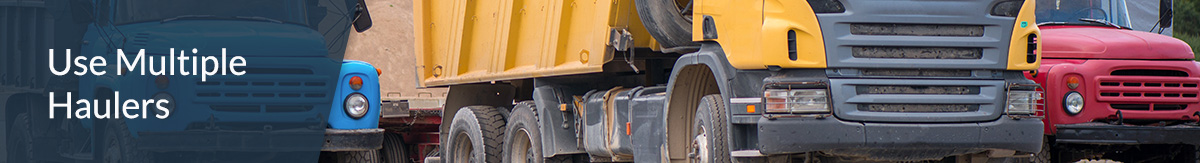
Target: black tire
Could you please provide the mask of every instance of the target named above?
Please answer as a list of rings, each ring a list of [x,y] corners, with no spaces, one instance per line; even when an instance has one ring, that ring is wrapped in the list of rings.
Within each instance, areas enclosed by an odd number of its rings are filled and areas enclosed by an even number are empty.
[[[727,129],[725,113],[725,109],[722,96],[717,94],[703,96],[698,106],[694,120],[692,131],[693,144],[689,146],[689,152],[694,153],[695,157],[691,158],[698,162],[721,163],[729,163],[731,158],[728,146]],[[702,145],[699,143],[707,143]]]
[[[505,133],[503,148],[503,162],[508,163],[542,163],[546,162],[543,157],[540,134],[540,124],[537,116],[536,107],[532,101],[525,101],[518,104],[509,115],[508,124]]]
[[[32,162],[33,154],[32,130],[30,130],[30,120],[27,113],[21,113],[14,117],[12,121],[9,124],[7,136],[8,140],[7,149],[8,154],[6,160],[10,163],[17,163]]]
[[[1053,148],[1049,142],[1052,139],[1048,137],[1043,141],[1045,141],[1041,149],[1038,153],[1036,153],[1026,161],[1021,161],[1023,162],[1034,163],[1054,163],[1050,160],[1052,159],[1051,150]]]
[[[383,147],[379,150],[380,162],[387,163],[410,163],[411,161],[409,157],[408,158],[407,148],[402,137],[399,134],[388,132],[384,134]]]
[[[452,121],[445,149],[446,149],[442,159],[446,162],[457,163],[500,163],[502,160],[502,152],[501,147],[504,134],[505,119],[501,113],[495,108],[488,106],[469,106],[461,109],[456,113]]]
[[[637,10],[643,25],[651,36],[657,40],[662,47],[664,52],[686,52],[691,50],[682,50],[685,49],[697,49],[699,44],[691,40],[692,36],[692,21],[685,17],[675,0],[635,0]]]
[[[104,159],[100,162],[111,163],[135,163],[152,162],[151,156],[146,152],[141,150],[137,150],[133,140],[133,138],[128,129],[124,119],[116,118],[118,119],[107,120],[104,135],[104,143],[105,147],[103,153]]]
[[[340,152],[336,152],[337,156],[337,162],[340,163],[379,163],[379,154],[377,150],[370,150],[366,151],[356,151]]]

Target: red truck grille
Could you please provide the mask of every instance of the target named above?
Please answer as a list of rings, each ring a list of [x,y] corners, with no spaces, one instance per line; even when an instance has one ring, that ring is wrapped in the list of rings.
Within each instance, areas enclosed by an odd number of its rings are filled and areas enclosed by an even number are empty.
[[[1188,103],[1193,103],[1200,102],[1200,98],[1196,97],[1200,92],[1200,88],[1196,87],[1200,83],[1200,79],[1194,78],[1159,76],[1100,76],[1095,78],[1098,84],[1096,91],[1098,91],[1097,101],[1108,103],[1111,108],[1123,110],[1139,110],[1152,111],[1179,110],[1186,109]]]

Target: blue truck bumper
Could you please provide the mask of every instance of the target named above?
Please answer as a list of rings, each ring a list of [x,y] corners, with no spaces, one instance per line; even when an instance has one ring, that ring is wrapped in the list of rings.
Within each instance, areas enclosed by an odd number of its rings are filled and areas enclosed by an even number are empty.
[[[384,129],[378,128],[372,129],[355,129],[351,130],[333,129],[326,129],[325,136],[324,135],[325,140],[321,151],[332,151],[336,152],[341,151],[355,151],[376,150],[381,148],[383,139]]]
[[[233,151],[256,152],[282,152],[311,151],[315,149],[317,143],[296,143],[300,142],[310,142],[316,140],[321,140],[322,132],[318,130],[293,130],[271,131],[218,131],[195,130],[189,131],[149,132],[139,132],[140,136],[137,140],[138,149],[163,152],[176,151]]]

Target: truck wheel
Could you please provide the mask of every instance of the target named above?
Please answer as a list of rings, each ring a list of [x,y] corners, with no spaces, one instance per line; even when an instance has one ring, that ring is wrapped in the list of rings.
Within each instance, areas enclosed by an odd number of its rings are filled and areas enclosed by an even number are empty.
[[[727,141],[726,132],[726,122],[724,114],[725,110],[722,96],[717,94],[703,96],[696,111],[692,130],[693,139],[692,143],[689,147],[689,154],[688,155],[693,162],[718,163],[726,163],[730,162],[730,154]]]
[[[379,151],[379,155],[382,157],[380,162],[389,163],[409,163],[410,159],[407,155],[407,151],[403,138],[399,134],[387,132],[384,134],[383,147]]]
[[[502,161],[501,156],[502,152],[501,147],[505,122],[504,118],[497,109],[487,106],[468,106],[458,111],[453,118],[447,140],[449,141],[446,145],[446,152],[443,158],[445,162],[462,163],[498,163]]]
[[[377,150],[370,150],[366,151],[358,151],[340,152],[336,152],[337,156],[337,162],[342,163],[379,163],[379,154]]]
[[[32,137],[32,130],[29,129],[30,125],[30,121],[27,113],[21,113],[14,117],[12,121],[9,124],[7,136],[9,144],[7,144],[8,155],[7,162],[13,163],[32,162],[33,154],[33,148],[32,150],[33,143],[31,139]]]
[[[635,0],[636,6],[640,19],[650,35],[662,46],[664,52],[683,52],[679,50],[672,49],[681,49],[698,47],[698,44],[691,40],[692,30],[691,9],[695,7],[690,7],[691,0],[683,0],[683,5],[675,0]]]
[[[1044,143],[1042,148],[1039,152],[1034,154],[1032,158],[1031,156],[1027,162],[1036,163],[1052,163],[1051,160],[1051,147],[1052,149],[1051,143],[1047,142],[1051,139],[1047,137],[1045,140],[1048,141]]]
[[[542,156],[542,148],[540,134],[540,127],[535,106],[532,101],[526,101],[518,104],[509,115],[509,122],[505,134],[505,141],[503,145],[503,162],[510,163],[541,163],[545,162]]]
[[[110,163],[134,163],[151,162],[150,155],[143,151],[135,149],[133,138],[128,129],[124,119],[115,119],[111,120],[107,120],[106,127],[104,133],[104,144],[105,146],[103,162]]]

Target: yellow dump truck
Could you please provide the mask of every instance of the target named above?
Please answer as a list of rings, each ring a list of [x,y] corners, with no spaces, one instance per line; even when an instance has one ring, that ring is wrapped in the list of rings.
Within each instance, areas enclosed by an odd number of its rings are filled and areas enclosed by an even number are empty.
[[[1033,0],[557,0],[415,0],[414,5],[417,63],[415,67],[420,87],[449,87],[440,129],[441,155],[426,158],[429,162],[610,162],[911,161],[937,160],[953,162],[1003,161],[1030,155],[1042,149],[1041,89],[1023,74],[1040,66]]]

